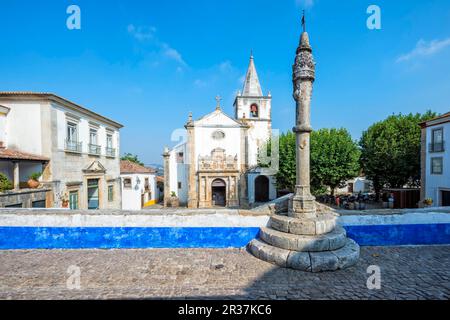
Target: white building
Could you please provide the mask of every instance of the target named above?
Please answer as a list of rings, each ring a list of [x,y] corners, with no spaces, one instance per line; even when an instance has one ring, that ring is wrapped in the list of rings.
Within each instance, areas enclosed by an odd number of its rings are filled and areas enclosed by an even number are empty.
[[[122,192],[122,209],[127,210],[137,210],[154,205],[158,201],[159,196],[158,190],[156,186],[156,170],[142,166],[136,163],[126,160],[122,160],[120,164]]]
[[[368,193],[373,192],[373,185],[372,181],[363,176],[360,176],[353,179],[347,181],[345,186],[342,188],[337,188],[335,192],[337,194],[353,194],[361,192],[362,193]]]
[[[192,208],[203,208],[215,206],[244,207],[255,202],[264,202],[276,198],[275,182],[270,170],[258,168],[258,151],[269,139],[271,135],[271,98],[270,93],[265,96],[262,91],[252,56],[250,60],[243,91],[237,94],[234,104],[234,118],[224,113],[221,108],[219,97],[215,110],[197,120],[193,120],[191,114],[186,125],[186,138],[184,142],[176,146],[171,150],[165,150],[164,156],[165,160],[165,205],[172,192],[177,195],[181,204],[185,204]]]
[[[2,146],[0,153],[0,171],[13,181],[15,190],[0,195],[0,206],[20,206],[25,207],[34,206],[36,194],[42,193],[42,189],[30,190],[25,187],[30,173],[42,171],[41,182],[47,192],[44,199],[39,195],[39,206],[54,207],[69,207],[73,209],[104,209],[121,207],[119,148],[120,141],[119,132],[122,125],[72,102],[53,94],[45,93],[15,92],[0,92],[0,142]]]
[[[422,132],[421,143],[421,201],[430,197],[433,201],[433,206],[450,206],[450,152],[448,142],[450,139],[450,112],[425,122],[421,123]]]

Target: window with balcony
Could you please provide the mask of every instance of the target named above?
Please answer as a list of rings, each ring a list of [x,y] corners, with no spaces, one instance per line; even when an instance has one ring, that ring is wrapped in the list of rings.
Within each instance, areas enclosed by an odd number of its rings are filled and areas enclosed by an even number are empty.
[[[429,151],[432,152],[443,152],[444,150],[443,130],[443,128],[440,128],[432,130],[431,138],[431,142],[429,147]]]
[[[78,141],[78,124],[77,124],[73,122],[67,122],[67,135],[65,143],[65,149],[66,151],[75,152],[79,152],[79,154],[82,150],[82,147],[81,142]]]
[[[109,157],[115,157],[116,150],[113,147],[113,135],[111,134],[107,134],[106,139],[106,155]]]
[[[435,158],[431,158],[431,174],[442,174],[443,172],[443,158],[441,157],[437,157]]]
[[[94,155],[100,155],[100,147],[98,144],[98,133],[96,129],[92,129],[91,127],[89,134],[90,132],[89,139],[89,154]]]

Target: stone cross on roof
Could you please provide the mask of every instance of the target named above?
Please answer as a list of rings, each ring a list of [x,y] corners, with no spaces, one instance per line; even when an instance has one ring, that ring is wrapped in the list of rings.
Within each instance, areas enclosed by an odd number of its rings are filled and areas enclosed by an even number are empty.
[[[220,102],[222,99],[223,98],[219,95],[215,97],[216,103],[217,101],[216,110],[220,110],[221,109]]]

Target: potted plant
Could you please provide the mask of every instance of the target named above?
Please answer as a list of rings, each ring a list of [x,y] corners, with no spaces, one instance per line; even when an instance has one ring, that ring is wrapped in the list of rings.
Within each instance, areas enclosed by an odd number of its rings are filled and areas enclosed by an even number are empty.
[[[29,179],[27,182],[29,188],[33,189],[38,188],[40,184],[39,179],[41,177],[42,173],[40,172],[34,172],[36,173],[32,173],[29,177]]]
[[[179,201],[178,197],[177,197],[175,192],[172,191],[171,193],[171,197],[169,199],[169,206],[174,208],[179,207]]]
[[[423,201],[424,206],[427,207],[431,206],[433,203],[433,202],[432,198],[425,198]]]
[[[65,193],[60,194],[59,199],[61,200],[62,204],[62,208],[68,208],[69,206],[69,196],[67,192],[63,192]]]

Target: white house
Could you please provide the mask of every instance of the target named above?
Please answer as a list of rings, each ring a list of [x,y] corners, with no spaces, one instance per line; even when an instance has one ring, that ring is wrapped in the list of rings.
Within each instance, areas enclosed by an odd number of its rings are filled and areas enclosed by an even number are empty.
[[[276,198],[275,180],[272,171],[264,168],[258,168],[258,152],[271,136],[271,94],[264,95],[261,88],[255,66],[253,56],[251,56],[243,90],[237,94],[234,104],[234,117],[225,114],[220,105],[220,98],[216,97],[217,103],[214,111],[196,120],[190,114],[187,121],[184,141],[170,150],[166,149],[164,153],[164,169],[165,175],[164,196],[166,205],[169,197],[174,193],[179,199],[181,204],[193,208],[206,208],[215,206],[238,207],[245,207],[256,202],[265,202]]]
[[[73,209],[117,209],[121,208],[119,146],[120,142],[119,131],[122,125],[66,99],[50,93],[12,92],[0,92],[0,171],[13,181],[14,190],[0,194],[0,206],[29,207],[35,206],[54,207],[69,207]],[[32,172],[42,172],[41,181],[43,188],[34,190],[28,189],[25,183]],[[41,195],[45,189],[45,196]]]
[[[421,200],[428,199],[433,199],[433,206],[450,206],[450,152],[448,142],[450,139],[450,111],[440,116],[420,124],[422,133],[421,138]]]
[[[373,191],[373,185],[372,181],[363,176],[360,176],[353,179],[347,181],[345,187],[336,189],[336,194],[352,194],[361,192],[362,193],[368,193]]]
[[[153,205],[158,201],[159,195],[158,189],[156,185],[156,170],[142,166],[136,163],[126,160],[120,161],[122,193],[122,209],[127,210],[140,210],[143,208]]]

